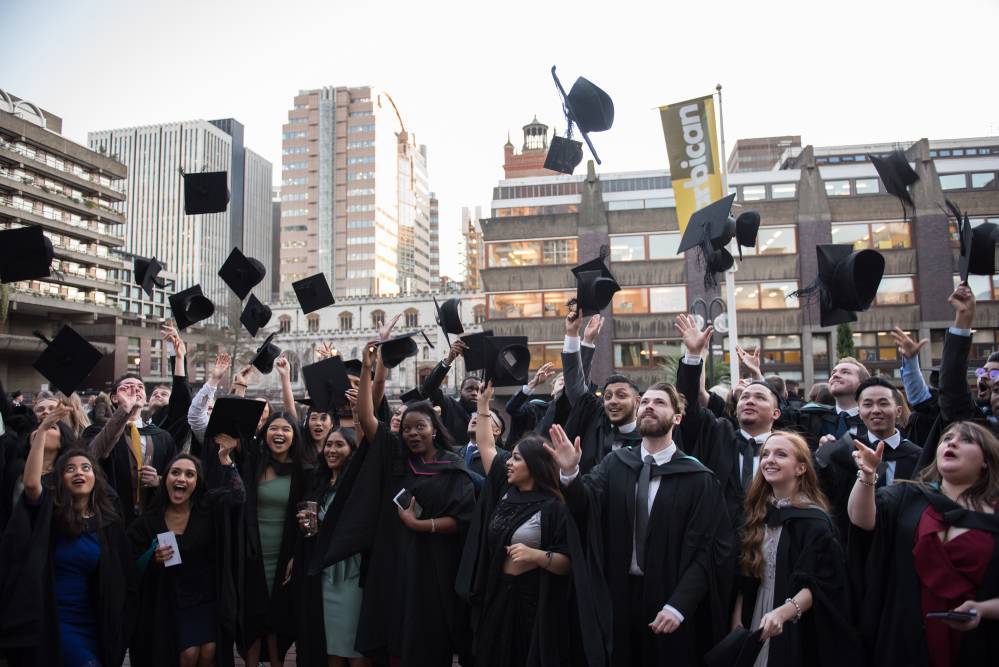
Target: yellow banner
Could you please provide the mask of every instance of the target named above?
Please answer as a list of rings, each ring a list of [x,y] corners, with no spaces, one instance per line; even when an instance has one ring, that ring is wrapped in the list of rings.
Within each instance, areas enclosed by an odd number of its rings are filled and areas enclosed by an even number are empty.
[[[661,117],[667,148],[676,212],[681,233],[684,231],[692,214],[723,197],[718,137],[716,127],[713,94],[703,97],[660,107]]]

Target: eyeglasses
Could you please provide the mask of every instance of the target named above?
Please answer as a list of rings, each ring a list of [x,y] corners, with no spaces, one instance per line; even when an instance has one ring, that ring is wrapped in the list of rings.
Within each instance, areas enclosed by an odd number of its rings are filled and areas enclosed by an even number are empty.
[[[994,369],[990,371],[983,367],[981,367],[976,369],[975,374],[977,378],[987,377],[987,379],[993,382],[999,381],[999,369]]]

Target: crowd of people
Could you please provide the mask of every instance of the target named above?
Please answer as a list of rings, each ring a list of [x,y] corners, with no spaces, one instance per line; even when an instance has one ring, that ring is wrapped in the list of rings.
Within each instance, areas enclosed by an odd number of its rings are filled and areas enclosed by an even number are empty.
[[[617,371],[594,388],[589,376],[603,317],[566,316],[561,372],[542,364],[500,410],[489,376],[457,378],[453,397],[442,388],[452,366],[471,344],[458,339],[427,379],[394,408],[386,398],[388,324],[348,368],[349,387],[330,404],[293,395],[287,359],[272,363],[282,383],[281,407],[250,397],[257,371],[221,353],[196,393],[185,376],[186,348],[178,330],[163,328],[174,351],[172,384],[150,386],[136,373],[117,378],[107,395],[85,406],[75,394],[36,393],[28,406],[18,392],[3,395],[0,447],[0,654],[11,665],[120,666],[127,652],[131,665],[232,665],[237,653],[249,664],[281,665],[293,644],[298,665],[513,666],[529,665],[983,665],[999,663],[999,354],[988,360],[973,391],[966,380],[976,299],[964,283],[950,296],[956,319],[946,335],[937,386],[929,386],[918,364],[922,342],[897,329],[902,388],[845,357],[805,397],[778,376],[763,376],[758,351],[737,350],[746,376],[724,393],[706,388],[704,364],[713,331],[683,314],[674,323],[685,349],[673,382],[642,387]]]

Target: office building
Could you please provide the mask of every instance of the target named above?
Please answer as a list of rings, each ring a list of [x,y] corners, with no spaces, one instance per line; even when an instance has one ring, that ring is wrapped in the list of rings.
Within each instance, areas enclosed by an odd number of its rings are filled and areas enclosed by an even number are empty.
[[[430,276],[432,285],[436,285],[439,281],[441,275],[440,264],[440,236],[439,213],[439,202],[435,193],[431,192],[429,200],[429,220],[430,242]]]
[[[480,206],[473,209],[466,207],[461,208],[461,227],[463,239],[461,257],[464,287],[471,291],[478,291],[482,289],[480,272],[484,265],[484,251],[482,231],[480,223],[482,215]]]

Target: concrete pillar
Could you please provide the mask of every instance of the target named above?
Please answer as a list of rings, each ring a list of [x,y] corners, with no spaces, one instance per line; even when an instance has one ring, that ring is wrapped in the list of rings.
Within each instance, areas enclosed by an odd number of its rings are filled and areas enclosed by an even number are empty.
[[[580,263],[590,260],[598,256],[603,246],[609,246],[609,227],[599,179],[595,172],[594,161],[587,161],[587,177],[583,184],[577,224],[578,246],[578,259]],[[608,318],[596,342],[597,350],[592,363],[590,376],[592,381],[600,385],[613,369],[613,353],[614,325],[613,316]],[[613,269],[608,258],[607,263],[609,268]],[[604,313],[610,315],[610,307]]]

